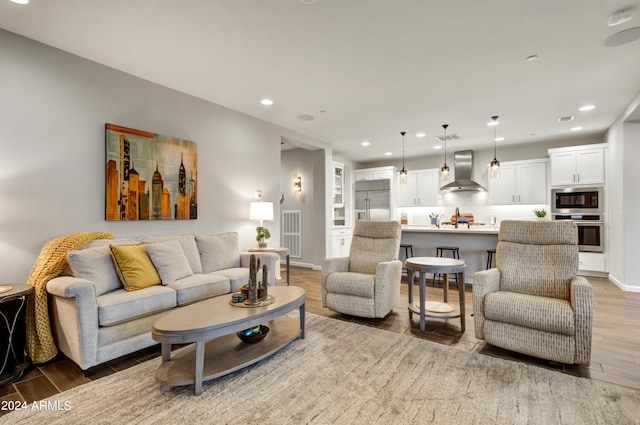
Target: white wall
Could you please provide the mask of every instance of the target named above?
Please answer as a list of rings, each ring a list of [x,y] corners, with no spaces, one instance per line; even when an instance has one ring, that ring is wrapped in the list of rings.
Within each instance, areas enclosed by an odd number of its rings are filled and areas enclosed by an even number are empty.
[[[0,255],[1,283],[21,283],[25,281],[43,244],[48,240],[77,231],[109,231],[118,236],[239,231],[243,250],[255,245],[255,223],[248,221],[248,207],[257,189],[262,190],[266,201],[272,201],[279,217],[280,179],[280,142],[283,135],[305,141],[306,136],[143,80],[5,31],[0,30]],[[131,222],[108,222],[104,220],[105,176],[104,126],[107,122],[198,142],[198,220]],[[273,235],[270,244],[279,244],[279,220],[269,225]]]
[[[640,169],[638,162],[640,155],[640,123],[631,123],[625,122],[623,126],[624,144],[623,183],[624,203],[623,221],[624,233],[624,244],[623,248],[625,269],[624,270],[624,282],[626,289],[636,292],[640,292],[640,265],[638,261],[638,249],[640,238],[640,228],[638,224],[638,211],[640,211]]]
[[[607,202],[609,210],[609,279],[625,291],[640,292],[640,265],[637,260],[638,244],[640,237],[640,229],[637,224],[637,213],[640,207],[640,187],[637,183],[640,179],[640,171],[637,160],[640,156],[640,94],[638,94],[616,122],[612,125],[607,134],[606,140],[609,146],[608,163]]]

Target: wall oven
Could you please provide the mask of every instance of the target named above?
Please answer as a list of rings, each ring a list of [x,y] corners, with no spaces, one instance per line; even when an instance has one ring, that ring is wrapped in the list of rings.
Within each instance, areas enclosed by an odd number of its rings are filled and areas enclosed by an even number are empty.
[[[578,228],[579,250],[583,252],[604,252],[605,231],[604,214],[604,187],[591,187],[587,188],[579,187],[566,187],[564,188],[554,188],[551,192],[551,213],[553,220],[570,220],[575,222]]]
[[[604,222],[601,215],[585,215],[575,214],[571,215],[559,214],[555,214],[551,217],[555,220],[572,220],[577,224],[578,230],[578,243],[579,251],[584,252],[596,252],[600,253],[604,252]]]

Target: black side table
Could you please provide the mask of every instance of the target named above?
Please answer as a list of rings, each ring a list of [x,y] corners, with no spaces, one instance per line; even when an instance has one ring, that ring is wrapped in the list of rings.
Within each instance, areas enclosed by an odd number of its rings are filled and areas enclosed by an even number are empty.
[[[26,321],[27,295],[32,292],[32,287],[25,284],[19,284],[15,285],[9,285],[11,290],[0,293],[0,386],[4,385],[20,378],[25,370],[29,365],[29,361],[25,357]],[[0,289],[4,289],[8,286],[0,285]]]

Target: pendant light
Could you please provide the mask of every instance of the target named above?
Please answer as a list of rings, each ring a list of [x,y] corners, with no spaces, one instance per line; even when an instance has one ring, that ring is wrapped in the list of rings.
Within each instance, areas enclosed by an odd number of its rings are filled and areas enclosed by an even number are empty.
[[[405,185],[403,184],[407,184],[407,170],[405,169],[404,158],[404,154],[405,150],[404,145],[404,137],[406,133],[407,132],[403,131],[400,133],[402,136],[402,168],[399,174],[399,183]]]
[[[445,149],[444,162],[443,168],[442,166],[440,170],[441,177],[441,181],[444,183],[449,181],[449,178],[450,170],[446,163],[447,151],[446,147],[447,145],[447,138],[446,133],[448,126],[448,124],[443,124],[442,126],[444,130],[444,145]]]
[[[500,163],[497,159],[496,154],[496,128],[498,124],[498,116],[492,116],[491,119],[492,121],[487,125],[493,126],[494,130],[494,159],[490,163],[489,174],[489,178],[500,178]]]

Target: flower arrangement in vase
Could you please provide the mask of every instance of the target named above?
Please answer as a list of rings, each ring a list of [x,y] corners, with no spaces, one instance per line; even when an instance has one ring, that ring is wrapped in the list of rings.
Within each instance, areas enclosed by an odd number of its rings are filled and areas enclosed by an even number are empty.
[[[266,240],[270,238],[270,234],[269,229],[263,226],[258,226],[256,229],[257,233],[256,240],[258,242],[258,246],[261,248],[266,248],[267,244]]]

